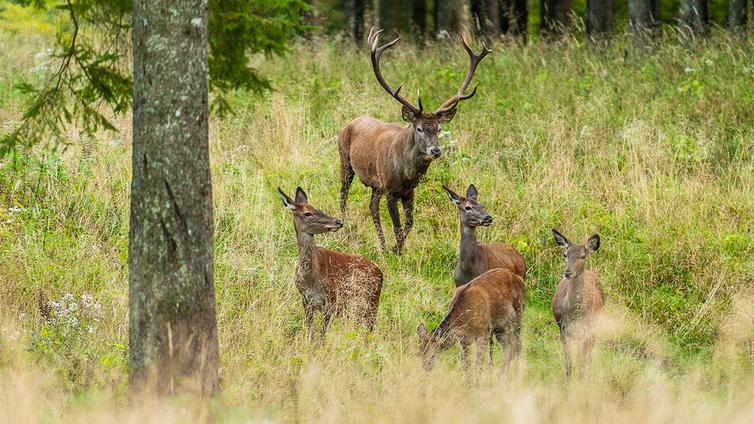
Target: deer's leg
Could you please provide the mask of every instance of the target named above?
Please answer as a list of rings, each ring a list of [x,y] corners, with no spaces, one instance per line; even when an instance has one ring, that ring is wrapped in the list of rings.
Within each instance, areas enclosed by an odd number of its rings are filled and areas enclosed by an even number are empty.
[[[463,339],[460,341],[461,347],[461,363],[464,369],[464,371],[468,371],[470,368],[470,356],[469,351],[470,345],[469,341]]]
[[[562,327],[560,333],[560,338],[564,353],[565,369],[567,378],[570,378],[572,374],[572,359],[571,352],[572,346],[571,342]]]
[[[315,311],[311,304],[304,299],[303,303],[304,311],[305,324],[307,333],[307,339],[310,344],[313,338],[313,333],[314,313]]]
[[[370,204],[370,210],[374,224],[376,228],[381,248],[383,251],[386,250],[386,244],[384,235],[381,224],[381,220],[379,210],[380,201],[382,196],[382,191],[373,187],[372,194]]]
[[[581,371],[583,375],[587,375],[589,373],[589,369],[591,362],[592,354],[595,342],[595,339],[591,333],[587,333],[583,338],[582,342],[581,340],[580,351]]]
[[[403,233],[404,240],[413,227],[414,221],[413,213],[414,205],[414,194],[413,189],[407,196],[401,199],[402,204],[404,211],[406,221]]]
[[[352,167],[348,161],[341,158],[340,168],[341,174],[341,180],[342,184],[340,192],[340,204],[341,212],[345,213],[347,200],[348,195],[350,187],[355,175],[355,173]]]
[[[484,368],[484,364],[487,353],[490,346],[491,337],[490,333],[489,337],[480,337],[476,339],[477,369],[477,371],[480,375]]]
[[[320,337],[320,342],[324,345],[326,337],[326,332],[329,327],[332,316],[332,314],[328,307],[327,309],[323,311],[323,317],[321,326]]]
[[[388,195],[387,200],[387,205],[390,216],[393,224],[393,228],[396,240],[396,245],[395,252],[400,254],[403,246],[403,231],[401,227],[400,216],[398,208],[398,198]]]

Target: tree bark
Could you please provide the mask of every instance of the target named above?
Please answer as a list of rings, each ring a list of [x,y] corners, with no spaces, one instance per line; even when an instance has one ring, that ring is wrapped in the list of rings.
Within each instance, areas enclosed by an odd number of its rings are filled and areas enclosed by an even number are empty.
[[[615,0],[587,0],[587,15],[586,26],[587,34],[591,37],[599,37],[610,36],[614,32],[615,26]]]
[[[708,4],[708,0],[682,0],[680,7],[680,17],[682,22],[694,33],[703,33],[707,30],[709,21]]]
[[[572,0],[542,0],[541,7],[541,30],[544,35],[549,37],[556,36],[560,36],[565,34],[569,31],[571,24]]]
[[[465,22],[466,17],[465,8],[467,3],[463,0],[435,0],[435,33],[439,36],[446,34],[459,34]]]
[[[425,38],[427,29],[427,17],[426,0],[412,0],[412,20],[411,24],[415,39],[421,41]]]
[[[526,41],[528,30],[528,8],[526,0],[501,0],[500,5],[501,10],[500,12],[501,32],[505,34],[520,38],[524,41]]]
[[[364,37],[364,21],[366,9],[366,0],[354,0],[354,4],[353,29],[353,36],[356,41],[362,41]]]
[[[488,40],[494,39],[500,35],[501,29],[501,14],[502,10],[500,6],[501,2],[498,0],[471,0],[471,13],[473,26],[477,34]]]
[[[133,11],[133,67],[134,71],[132,180],[129,243],[130,364],[131,388],[153,390],[160,394],[188,393],[209,396],[218,389],[218,348],[213,281],[213,218],[208,136],[208,0],[135,0]]]
[[[401,0],[379,0],[379,18],[380,26],[384,31],[384,39],[400,36],[401,16]]]
[[[748,7],[747,0],[728,0],[728,29],[733,32],[740,32],[746,29],[748,18],[747,11]]]
[[[660,0],[629,0],[628,4],[629,14],[629,23],[631,32],[635,35],[640,36],[644,36],[649,35],[655,31],[659,26],[660,20]]]

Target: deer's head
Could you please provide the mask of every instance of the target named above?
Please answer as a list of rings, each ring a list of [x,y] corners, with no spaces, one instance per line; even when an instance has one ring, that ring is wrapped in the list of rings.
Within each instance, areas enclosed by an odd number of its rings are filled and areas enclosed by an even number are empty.
[[[296,188],[295,202],[278,187],[278,191],[284,206],[292,212],[295,226],[301,232],[312,235],[336,231],[343,227],[343,222],[309,205],[307,195],[301,187]]]
[[[425,369],[429,371],[433,369],[438,353],[448,349],[452,346],[452,338],[447,335],[448,334],[443,335],[436,329],[430,333],[423,323],[418,326],[417,331],[419,342],[419,348],[418,352],[422,360]]]
[[[553,229],[552,232],[556,243],[562,248],[564,252],[565,268],[563,276],[567,279],[575,278],[581,275],[585,269],[586,259],[589,254],[598,250],[600,246],[600,239],[599,235],[595,234],[590,237],[585,244],[573,244],[557,230]]]
[[[469,68],[465,80],[454,95],[444,102],[433,112],[424,112],[420,97],[418,101],[418,108],[400,94],[401,86],[393,90],[381,74],[379,63],[380,58],[383,52],[396,44],[400,39],[400,37],[380,47],[377,46],[379,34],[383,31],[371,28],[368,40],[371,50],[371,59],[374,72],[379,84],[396,100],[402,104],[402,118],[412,126],[413,132],[411,140],[422,155],[430,160],[438,158],[441,154],[441,150],[438,144],[438,138],[441,125],[452,120],[456,113],[457,107],[460,102],[471,98],[476,94],[476,85],[470,93],[465,94],[472,79],[475,71],[480,61],[492,51],[483,44],[483,50],[476,56],[461,35],[460,40],[470,59]]]
[[[468,187],[465,197],[460,196],[445,186],[443,188],[447,194],[451,202],[457,206],[459,210],[461,225],[468,227],[488,226],[492,224],[493,220],[492,216],[486,212],[482,204],[478,202],[478,192],[473,184]]]

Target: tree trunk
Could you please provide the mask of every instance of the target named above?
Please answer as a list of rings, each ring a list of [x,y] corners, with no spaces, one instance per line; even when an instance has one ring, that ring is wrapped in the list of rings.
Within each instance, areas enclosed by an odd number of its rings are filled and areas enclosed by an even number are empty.
[[[615,26],[615,0],[587,0],[587,17],[586,24],[587,34],[591,37],[609,36],[614,32]]]
[[[742,32],[746,27],[748,18],[747,14],[748,4],[747,0],[728,0],[728,29],[733,32]]]
[[[436,35],[441,36],[445,34],[458,34],[461,32],[466,16],[465,10],[466,2],[463,0],[435,0],[435,31]]]
[[[366,0],[354,0],[353,19],[353,36],[356,41],[362,41],[364,34],[364,21],[366,9]]]
[[[708,0],[682,0],[680,7],[680,17],[682,22],[694,33],[702,33],[707,31],[709,19],[708,6]]]
[[[412,0],[412,20],[411,24],[415,39],[422,41],[426,35],[427,25],[427,17],[426,0]]]
[[[401,16],[401,0],[379,0],[379,18],[380,26],[384,31],[384,38],[392,38],[400,36]]]
[[[494,39],[500,35],[501,29],[501,9],[499,0],[471,0],[471,7],[472,24],[477,34],[488,40]]]
[[[659,14],[660,8],[659,0],[629,0],[628,4],[629,12],[629,23],[631,32],[635,35],[640,36],[651,35],[658,27],[660,22],[660,18]]]
[[[208,137],[208,0],[135,0],[133,11],[133,144],[130,225],[129,237],[130,371],[132,388],[154,390],[159,394],[190,393],[209,396],[218,389],[218,348],[213,281],[213,219]]]
[[[526,0],[502,0],[500,3],[500,14],[501,32],[505,34],[520,38],[524,41],[526,41],[528,29],[528,8]]]
[[[541,30],[545,36],[558,36],[566,34],[569,30],[571,25],[571,8],[572,0],[542,0],[541,7]]]

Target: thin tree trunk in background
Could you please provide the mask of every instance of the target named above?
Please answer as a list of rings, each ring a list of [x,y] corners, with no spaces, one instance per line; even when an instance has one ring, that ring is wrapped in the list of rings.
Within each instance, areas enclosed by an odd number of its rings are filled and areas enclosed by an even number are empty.
[[[427,17],[426,0],[412,0],[412,20],[411,24],[415,39],[420,41],[424,39],[426,35],[427,25]]]
[[[654,32],[658,27],[660,22],[659,9],[660,5],[659,0],[628,0],[629,21],[630,31],[637,36],[647,36]]]
[[[592,37],[609,36],[615,31],[615,0],[587,0],[587,13],[586,26],[587,34]]]
[[[467,3],[463,0],[435,0],[435,33],[439,36],[445,33],[452,34],[458,34],[463,28],[466,18],[465,8]]]
[[[541,30],[544,36],[557,36],[566,34],[569,30],[571,25],[572,0],[542,0],[541,5]]]
[[[379,0],[379,18],[380,26],[384,31],[384,38],[393,38],[400,35],[401,17],[401,0]]]
[[[472,23],[476,33],[488,40],[494,39],[500,35],[501,29],[501,9],[499,0],[471,0],[471,9]]]
[[[708,0],[682,0],[680,7],[680,19],[693,33],[701,33],[706,32],[709,23]]]
[[[728,0],[728,29],[733,32],[740,32],[746,29],[748,18],[747,14],[748,4],[747,0]]]
[[[521,38],[525,43],[528,33],[528,6],[526,0],[502,0],[500,3],[501,28],[502,32],[508,35]]]
[[[218,347],[213,280],[214,236],[211,179],[209,163],[208,124],[208,0],[135,0],[133,8],[133,138],[128,270],[129,274],[129,353],[131,388],[153,390],[160,394],[186,393],[212,395],[218,388]]]
[[[353,17],[353,35],[354,39],[358,42],[363,40],[364,36],[364,21],[366,9],[366,0],[354,0]]]

